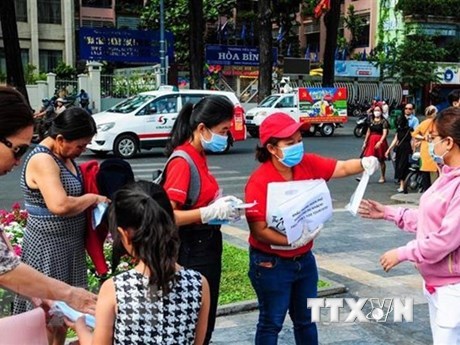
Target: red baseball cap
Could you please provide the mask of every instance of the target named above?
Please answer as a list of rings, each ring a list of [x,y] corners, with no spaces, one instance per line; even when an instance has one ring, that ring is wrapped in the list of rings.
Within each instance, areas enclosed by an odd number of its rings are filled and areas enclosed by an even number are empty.
[[[270,115],[262,121],[259,130],[260,141],[262,145],[265,145],[267,141],[271,138],[283,139],[291,136],[302,127],[304,126],[304,123],[297,122],[291,117],[285,113],[279,112]]]

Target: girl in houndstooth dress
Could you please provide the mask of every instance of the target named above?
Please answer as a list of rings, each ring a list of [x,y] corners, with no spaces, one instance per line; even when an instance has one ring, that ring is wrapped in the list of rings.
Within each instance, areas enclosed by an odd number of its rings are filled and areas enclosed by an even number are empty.
[[[81,317],[73,326],[77,332],[81,345],[92,344],[108,345],[113,344],[147,345],[160,344],[202,344],[205,337],[209,308],[209,289],[207,281],[198,272],[180,267],[176,264],[179,244],[177,229],[173,221],[173,211],[165,192],[161,186],[150,183],[144,183],[142,188],[139,183],[122,188],[115,194],[109,210],[109,227],[116,243],[121,242],[126,251],[139,262],[136,267],[104,282],[99,293],[96,311],[96,327],[93,336]],[[156,194],[155,201],[151,196]]]

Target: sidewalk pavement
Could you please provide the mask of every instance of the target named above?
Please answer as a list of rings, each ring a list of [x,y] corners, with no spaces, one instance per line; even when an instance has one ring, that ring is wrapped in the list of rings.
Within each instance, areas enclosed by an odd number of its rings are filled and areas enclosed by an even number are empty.
[[[321,321],[318,326],[320,344],[364,344],[368,345],[387,344],[408,344],[419,345],[432,343],[427,303],[422,294],[422,279],[412,264],[403,262],[387,274],[379,265],[379,257],[388,250],[403,245],[415,237],[401,231],[392,223],[381,220],[366,220],[353,216],[344,210],[334,210],[333,219],[328,222],[315,242],[314,251],[319,269],[321,279],[336,282],[345,286],[347,290],[333,297],[357,298],[399,298],[412,297],[414,301],[413,322],[394,323],[391,312],[386,322],[350,323],[343,322],[350,310],[347,306],[340,309],[340,323],[329,323],[329,312],[322,308]],[[253,344],[258,315],[258,310],[234,314],[218,316],[212,343],[216,345],[233,344],[243,345]],[[233,227],[223,226],[224,239],[237,246],[247,248],[248,227],[242,222]],[[291,320],[287,316],[279,338],[279,345],[295,344]],[[391,199],[404,206],[413,207],[418,203],[420,194],[396,194]],[[363,309],[366,314],[373,310],[367,302]],[[253,309],[257,305],[252,301],[245,306]],[[241,306],[237,306],[232,312],[238,311]]]

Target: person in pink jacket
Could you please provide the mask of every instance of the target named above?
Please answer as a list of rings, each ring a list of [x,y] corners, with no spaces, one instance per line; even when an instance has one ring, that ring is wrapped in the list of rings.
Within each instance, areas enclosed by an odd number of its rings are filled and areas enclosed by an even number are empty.
[[[441,166],[441,175],[429,189],[420,197],[420,205],[418,209],[401,208],[386,206],[371,200],[362,200],[359,212],[363,218],[382,219],[393,221],[401,230],[416,233],[416,239],[411,241],[404,246],[390,250],[381,256],[380,261],[383,268],[387,272],[395,266],[404,261],[410,261],[415,263],[425,282],[424,293],[429,303],[430,321],[434,344],[460,344],[460,108],[450,107],[438,114],[434,121],[434,125],[430,135],[429,144],[430,154],[434,161]]]

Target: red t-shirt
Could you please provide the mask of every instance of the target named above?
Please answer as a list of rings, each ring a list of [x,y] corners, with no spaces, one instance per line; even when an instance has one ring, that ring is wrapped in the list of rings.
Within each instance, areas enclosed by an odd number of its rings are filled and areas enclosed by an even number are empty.
[[[261,221],[266,222],[266,212],[268,184],[271,182],[284,182],[286,181],[276,169],[270,160],[261,164],[257,170],[253,172],[249,179],[245,188],[245,200],[249,203],[256,201],[258,205],[246,210],[246,216],[248,223]],[[331,178],[337,163],[336,159],[326,158],[313,154],[305,154],[301,162],[292,168],[294,181],[316,179],[323,179],[327,181]],[[249,237],[249,244],[253,247],[263,252],[275,254],[279,256],[288,258],[303,254],[309,251],[312,247],[313,241],[302,247],[291,250],[277,250],[271,249],[270,245],[259,241],[251,235]]]
[[[191,178],[191,173],[190,168],[186,160],[180,157],[177,157],[170,161],[167,168],[165,181],[163,186],[170,199],[178,204],[178,209],[182,208],[187,199],[187,193]],[[195,209],[206,206],[218,197],[219,187],[217,181],[211,174],[208,168],[206,158],[203,152],[197,151],[190,143],[186,143],[176,148],[176,150],[182,150],[188,153],[191,158],[194,162],[199,172],[201,185],[199,196],[197,201],[192,208]]]

